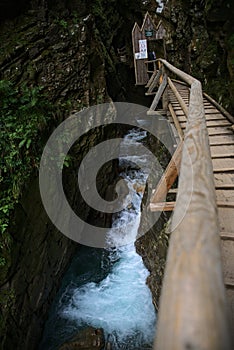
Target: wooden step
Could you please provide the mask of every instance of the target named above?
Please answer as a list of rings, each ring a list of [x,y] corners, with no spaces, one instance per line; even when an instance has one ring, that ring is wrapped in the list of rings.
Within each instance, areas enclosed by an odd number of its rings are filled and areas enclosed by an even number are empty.
[[[234,208],[234,202],[227,201],[223,201],[217,200],[217,206],[220,208]]]
[[[232,280],[227,278],[226,278],[224,282],[225,283],[225,287],[229,289],[234,289],[234,284]],[[234,303],[234,300],[233,301]]]
[[[232,131],[225,127],[218,127],[216,128],[208,128],[208,135],[211,136],[227,135],[231,135],[232,133]]]
[[[234,249],[234,241],[230,240],[221,240],[221,251],[223,267],[224,277],[225,284],[234,285],[234,253],[233,255]]]
[[[218,216],[220,231],[223,232],[232,232],[233,230],[233,208],[223,207],[218,207]]]
[[[212,156],[218,154],[216,155],[227,153],[232,154],[234,151],[234,147],[231,145],[222,145],[218,146],[212,146],[210,147],[211,153]]]
[[[212,159],[225,158],[233,158],[234,156],[234,151],[233,153],[229,153],[217,154],[213,154],[211,155]]]
[[[214,187],[218,190],[234,190],[234,184],[219,184]]]
[[[221,137],[215,136],[210,136],[210,141],[209,139],[210,146],[214,146],[229,145],[234,145],[234,139],[228,138],[224,136],[219,136]]]
[[[234,241],[234,232],[220,232],[220,236],[222,240],[230,240]]]
[[[162,211],[160,212],[167,211],[173,211],[175,206],[175,203],[177,202],[162,202],[158,203],[150,203],[149,206],[150,211],[155,212]]]
[[[213,172],[216,173],[232,172],[234,172],[234,166],[229,166],[231,167],[216,168],[213,169]]]
[[[178,192],[178,188],[173,188],[169,189],[168,193],[175,194]]]

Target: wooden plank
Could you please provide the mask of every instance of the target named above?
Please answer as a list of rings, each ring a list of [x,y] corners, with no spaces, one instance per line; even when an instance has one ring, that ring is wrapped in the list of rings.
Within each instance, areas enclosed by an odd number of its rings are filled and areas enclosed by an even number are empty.
[[[234,149],[234,147],[231,145],[222,145],[220,146],[212,146],[210,147],[211,153],[212,155],[217,154],[229,153],[233,153]]]
[[[215,173],[219,173],[230,172],[234,172],[234,166],[230,167],[224,168],[214,168],[213,171]]]
[[[167,77],[168,76],[164,75],[162,83],[159,87],[159,88],[155,97],[150,107],[149,112],[156,109],[157,106],[167,85]]]
[[[159,81],[161,76],[162,76],[162,67],[160,67],[160,68],[157,72],[157,73],[149,87],[148,91],[146,92],[148,93],[152,93],[154,88],[155,88]]]
[[[217,120],[215,121],[223,120],[227,120],[220,114],[221,115],[214,114],[210,114],[205,116],[206,117],[206,121]]]
[[[227,128],[225,127],[217,127],[215,128],[208,128],[208,135],[211,136],[218,136],[222,134],[223,135],[231,135],[232,132]]]
[[[221,111],[222,114],[232,123],[234,123],[234,117],[221,106],[213,99],[210,96],[203,92],[203,94],[207,100],[213,104],[219,111]]]
[[[223,266],[224,274],[224,279],[230,281],[234,286],[234,253],[233,255],[234,247],[234,241],[221,240],[221,249]]]
[[[180,115],[184,116],[184,112],[182,110],[180,105],[178,104],[174,104],[176,103],[171,102],[172,105],[174,110],[179,117]]]
[[[233,134],[226,128],[224,126],[222,130],[222,127],[218,128],[209,127],[207,129],[208,131],[208,135],[211,136],[229,135]],[[185,130],[186,128],[186,123],[180,122],[180,123],[182,130]]]
[[[225,190],[229,190],[233,189],[234,191],[234,183],[232,184],[219,184],[215,185],[215,187],[217,190],[220,189]]]
[[[226,298],[222,275],[219,239],[217,239],[219,232],[218,227],[215,192],[213,184],[213,174],[207,135],[203,105],[203,98],[200,83],[185,75],[168,65],[165,66],[191,85],[188,127],[185,137],[185,148],[189,153],[183,152],[178,192],[176,204],[172,218],[170,241],[159,309],[155,346],[155,350],[178,350],[189,348],[194,349],[231,350],[230,338],[226,308]],[[192,173],[189,159],[192,159]],[[193,191],[191,187],[191,177],[193,181]]]
[[[217,201],[217,206],[220,208],[234,208],[234,202]]]
[[[227,188],[217,189],[216,187],[216,197],[217,201],[225,202],[229,202],[231,206],[232,203],[233,205],[234,199],[234,193],[233,189]],[[222,206],[225,207],[225,206],[226,205]],[[233,220],[234,222],[234,219]]]
[[[217,109],[211,106],[205,106],[205,114],[208,115],[213,114],[217,114],[215,115],[220,114],[222,116],[223,116]],[[224,116],[223,118],[225,119]]]
[[[232,328],[231,330],[233,339],[233,344],[234,342],[234,288],[233,284],[229,283],[230,282],[226,277],[225,284],[227,289],[226,291],[228,302],[228,309],[230,317]]]
[[[222,141],[210,141],[210,145],[213,146],[218,145],[216,146],[225,145],[234,145],[234,140],[224,140]]]
[[[173,109],[171,104],[169,103],[168,107],[172,117],[174,123],[177,131],[180,138],[180,140],[182,140],[184,136],[184,134],[182,130],[178,119]]]
[[[192,77],[174,67],[164,60],[160,60],[171,72],[191,86],[188,127],[185,135],[177,199],[171,223],[171,231],[169,247],[159,308],[156,337],[154,348],[156,350],[206,349],[219,350],[231,350],[231,344],[227,313],[226,297],[221,266],[220,244],[215,192],[213,181],[212,163],[208,141],[203,104],[203,97],[200,83]],[[191,179],[193,184],[191,189]]]
[[[188,117],[188,108],[185,103],[181,96],[169,77],[168,76],[168,81],[169,85],[176,97],[181,106],[181,108],[182,108],[184,112],[186,117]]]
[[[154,73],[153,73],[145,87],[148,88],[149,88],[152,83],[158,72],[159,71],[154,71]]]
[[[227,293],[228,295],[228,291],[231,289],[234,290],[234,285],[233,281],[232,281],[227,278],[226,278],[224,282],[225,284],[226,289],[227,287]],[[233,322],[232,324],[234,324]],[[234,295],[233,296],[234,298]]]
[[[230,240],[234,241],[234,232],[221,232],[220,235],[221,239],[224,240]]]
[[[221,158],[233,158],[234,156],[234,151],[231,153],[216,154],[214,154],[212,155],[212,159]]]
[[[218,207],[218,214],[220,230],[222,232],[232,232],[233,230],[233,208],[223,207]]]
[[[233,174],[227,173],[215,173],[214,175],[215,185],[217,186],[230,185],[234,184],[234,178]]]
[[[175,181],[178,176],[180,168],[181,160],[182,156],[183,142],[181,141],[178,146],[173,155],[168,165],[153,194],[150,200],[151,203],[156,203],[164,201],[169,190]]]
[[[149,204],[149,208],[151,212],[166,211],[173,211],[175,206],[175,202],[162,202],[160,203],[151,203]]]
[[[212,161],[214,172],[229,172],[234,171],[234,162],[233,158],[214,158],[216,159],[212,159]]]
[[[179,117],[176,113],[177,118],[181,124],[182,123],[184,122],[185,124],[187,121],[187,119],[184,114],[180,116]],[[174,109],[172,105],[173,111]]]
[[[222,120],[227,122],[230,123],[221,113],[217,112],[215,113],[205,113],[206,120]]]
[[[211,133],[208,135],[214,136],[216,135],[215,130],[216,127],[217,129],[218,130],[223,130],[219,133],[226,134],[233,135],[233,133],[229,128],[228,130],[227,125],[221,125],[217,123],[216,124],[214,123],[208,122],[207,125],[208,123],[207,127],[209,132],[209,129],[212,129]],[[185,122],[181,122],[181,129],[186,128],[186,124]],[[219,135],[218,133],[217,137]]]
[[[229,121],[223,120],[215,121],[211,120],[213,121],[207,121],[207,127],[223,126],[229,126],[231,125]]]
[[[178,188],[173,188],[169,189],[168,193],[177,194],[178,190]]]
[[[180,109],[175,111],[175,112],[177,116],[178,117],[182,116],[183,118],[185,116],[184,112],[181,108],[180,106]],[[173,108],[174,110],[174,105]]]

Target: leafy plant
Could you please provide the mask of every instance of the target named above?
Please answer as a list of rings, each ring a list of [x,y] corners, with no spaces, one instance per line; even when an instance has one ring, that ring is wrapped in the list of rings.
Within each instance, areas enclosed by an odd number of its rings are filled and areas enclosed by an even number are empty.
[[[0,83],[0,108],[1,112],[0,121],[0,190],[1,194],[0,201],[0,250],[9,249],[11,242],[9,231],[10,219],[16,203],[18,202],[23,188],[32,171],[38,168],[40,151],[42,149],[41,136],[41,132],[45,127],[52,110],[51,106],[42,93],[40,87],[28,87],[24,85],[16,87],[9,81],[2,80]],[[5,264],[5,259],[0,257],[0,265]]]
[[[65,30],[68,26],[68,22],[66,20],[62,19],[60,21],[59,19],[59,23]]]

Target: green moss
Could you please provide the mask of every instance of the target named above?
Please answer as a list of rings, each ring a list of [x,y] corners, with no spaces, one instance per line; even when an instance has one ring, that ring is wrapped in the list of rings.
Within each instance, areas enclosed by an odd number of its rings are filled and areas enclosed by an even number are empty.
[[[212,8],[214,4],[214,0],[206,0],[205,3],[205,12],[209,12]]]
[[[12,314],[14,314],[14,307],[16,298],[15,293],[16,292],[12,289],[4,289],[0,290],[0,308],[1,312],[0,313],[0,329],[2,338],[5,333],[6,327],[6,316],[9,312]]]
[[[5,265],[6,268],[9,264],[9,253],[11,245],[11,236],[9,230],[12,214],[15,207],[20,198],[24,186],[32,172],[38,169],[39,163],[39,156],[42,149],[41,134],[48,122],[52,109],[45,97],[41,92],[41,88],[37,87],[28,87],[24,85],[16,87],[9,81],[2,80],[0,83],[0,104],[1,116],[0,143],[1,163],[0,170],[0,190],[1,194],[0,203],[0,235],[1,265]],[[3,275],[6,273],[2,270]],[[0,276],[2,281],[3,276]]]
[[[231,33],[227,40],[227,45],[228,45],[230,49],[234,49],[234,32],[232,35]]]

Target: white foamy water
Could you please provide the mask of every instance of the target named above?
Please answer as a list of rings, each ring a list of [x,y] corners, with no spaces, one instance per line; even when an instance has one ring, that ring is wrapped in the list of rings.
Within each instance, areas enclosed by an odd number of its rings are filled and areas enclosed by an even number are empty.
[[[144,342],[146,343],[151,342],[154,333],[155,315],[149,290],[145,284],[145,280],[147,276],[147,272],[142,264],[141,258],[135,253],[134,246],[123,247],[119,253],[119,261],[114,265],[113,270],[101,283],[89,283],[75,290],[69,305],[63,310],[63,316],[71,319],[78,324],[85,324],[104,329],[106,336],[109,334],[116,335],[119,342],[124,344],[130,337],[139,337],[138,343]]]
[[[59,318],[64,320],[64,324],[72,324],[73,328],[84,326],[91,326],[104,329],[106,338],[110,335],[113,342],[113,349],[133,349],[152,344],[154,334],[156,318],[155,311],[152,302],[151,294],[145,282],[148,274],[148,272],[144,266],[141,258],[135,251],[134,243],[125,245],[125,239],[128,243],[130,236],[133,243],[137,234],[137,230],[140,222],[140,208],[142,197],[141,190],[138,194],[134,188],[145,185],[148,174],[146,155],[136,155],[128,157],[127,161],[134,162],[138,156],[136,168],[133,163],[121,174],[127,183],[129,189],[130,205],[120,213],[116,214],[113,220],[113,224],[109,234],[109,240],[119,248],[106,251],[111,268],[102,280],[92,281],[92,280],[77,287],[75,283],[70,282],[60,299],[56,311]],[[145,137],[147,133],[133,130],[124,139],[121,146],[121,151],[127,151],[128,147],[132,146]],[[119,161],[123,169],[127,163],[125,156]],[[128,232],[124,232],[126,224],[128,224]],[[105,259],[102,263],[102,268],[105,268]],[[51,319],[51,326],[56,322]],[[45,346],[41,349],[47,349]]]

